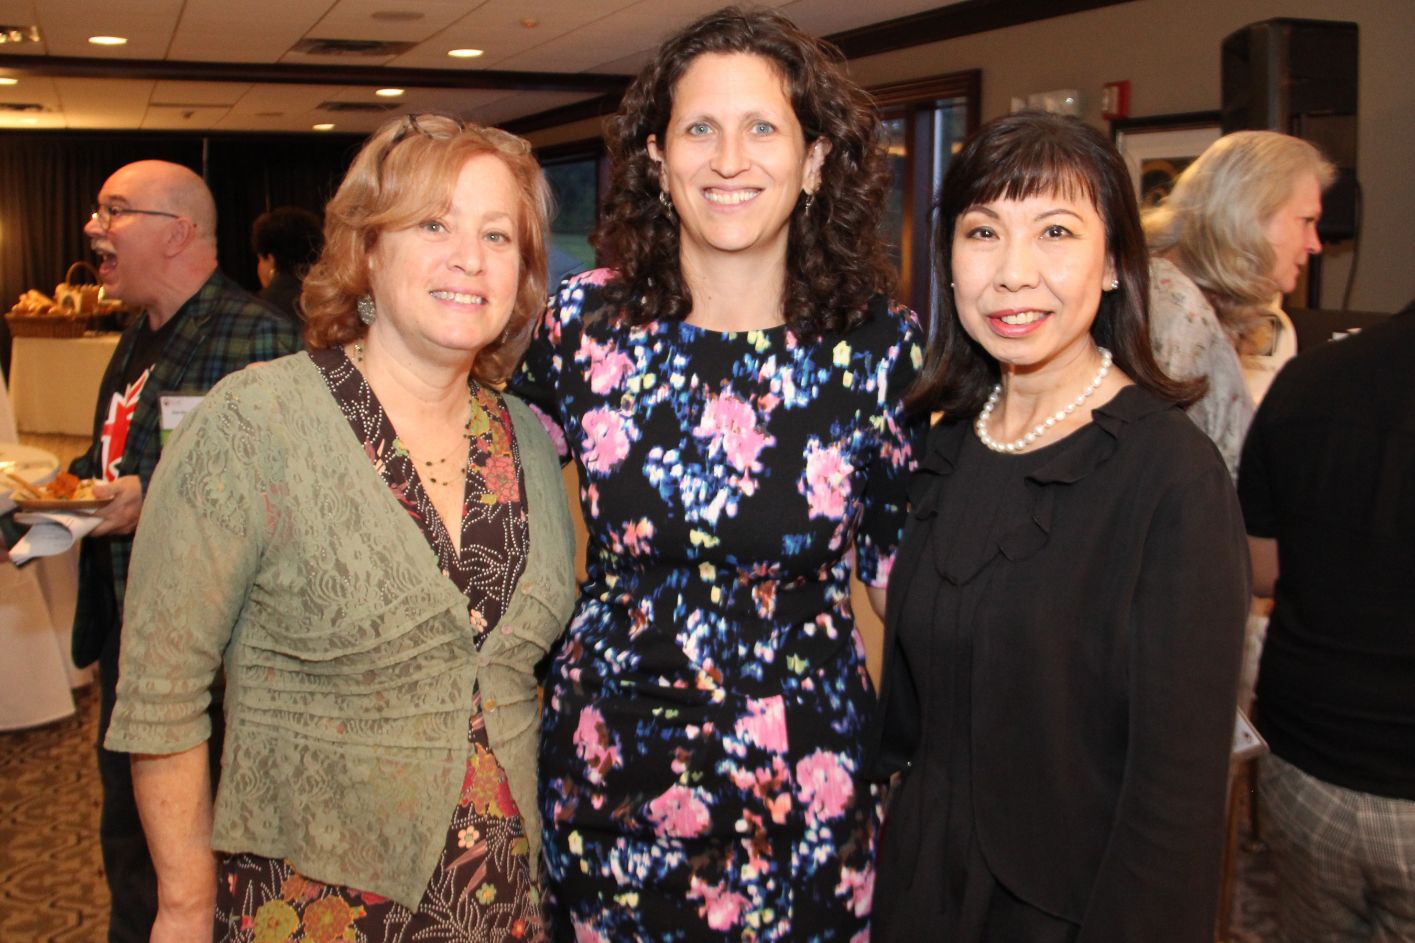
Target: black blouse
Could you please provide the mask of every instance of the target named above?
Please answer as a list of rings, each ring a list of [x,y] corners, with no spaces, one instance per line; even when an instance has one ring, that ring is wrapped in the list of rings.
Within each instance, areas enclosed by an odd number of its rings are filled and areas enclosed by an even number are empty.
[[[936,425],[912,487],[912,514],[891,580],[876,772],[906,770],[899,796],[918,789],[946,797],[936,750],[949,740],[942,728],[965,699],[973,833],[995,879],[1024,903],[1082,926],[1080,940],[1188,941],[1211,940],[1224,829],[1225,787],[1249,584],[1246,539],[1231,481],[1217,450],[1176,407],[1133,385],[1096,410],[1093,422],[1049,447],[1016,456],[997,457],[978,444],[966,418]],[[936,849],[919,846],[912,893],[944,894],[948,878]],[[962,678],[938,654],[944,628],[968,638],[971,666]],[[902,618],[905,597],[944,591],[947,607],[930,620]],[[920,841],[924,824],[905,815],[889,817],[881,843]],[[896,798],[894,809],[948,810]],[[876,911],[892,906],[890,894],[876,893]],[[947,618],[966,621],[964,626],[940,627]]]

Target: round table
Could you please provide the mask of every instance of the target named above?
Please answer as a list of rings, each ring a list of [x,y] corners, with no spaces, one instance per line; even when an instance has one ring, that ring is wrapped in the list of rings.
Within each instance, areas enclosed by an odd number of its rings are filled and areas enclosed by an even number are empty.
[[[44,724],[71,715],[75,708],[70,688],[89,682],[90,672],[74,668],[68,652],[77,586],[77,554],[75,549],[63,554],[31,561],[21,568],[9,563],[0,563],[0,731]],[[59,468],[58,458],[45,450],[13,443],[0,443],[0,468],[37,485],[53,478]],[[0,497],[0,514],[14,507],[8,497]]]

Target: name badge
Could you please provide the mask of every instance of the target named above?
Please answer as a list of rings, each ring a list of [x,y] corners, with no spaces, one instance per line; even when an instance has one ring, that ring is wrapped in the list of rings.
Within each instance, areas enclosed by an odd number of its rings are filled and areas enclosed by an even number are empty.
[[[170,436],[184,417],[202,401],[202,395],[164,393],[159,396],[160,418],[160,430],[159,437],[160,445],[165,448]]]

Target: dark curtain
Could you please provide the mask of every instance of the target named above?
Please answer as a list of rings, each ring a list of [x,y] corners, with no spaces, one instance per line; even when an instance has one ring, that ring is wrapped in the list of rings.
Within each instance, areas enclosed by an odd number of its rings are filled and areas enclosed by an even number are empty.
[[[103,181],[117,168],[132,161],[155,158],[177,162],[203,174],[215,197],[218,217],[218,256],[224,272],[251,290],[259,288],[249,234],[255,216],[276,206],[295,205],[321,214],[362,141],[360,137],[256,134],[237,136],[68,132],[52,133],[0,133],[0,312],[7,310],[24,291],[34,287],[50,295],[73,261],[94,261],[82,231]],[[0,321],[0,365],[9,372],[10,336]]]
[[[308,209],[322,216],[325,203],[334,193],[364,138],[252,135],[247,137],[210,139],[208,149],[207,179],[218,204],[218,250],[223,271],[251,291],[259,290],[255,256],[250,244],[250,230],[255,218],[263,212],[284,205]]]

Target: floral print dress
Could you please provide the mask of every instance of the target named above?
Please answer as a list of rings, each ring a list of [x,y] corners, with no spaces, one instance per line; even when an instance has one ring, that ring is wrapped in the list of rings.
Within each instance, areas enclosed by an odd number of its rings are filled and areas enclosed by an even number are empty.
[[[802,341],[786,328],[721,334],[676,321],[629,327],[606,315],[600,288],[613,274],[601,269],[568,281],[549,307],[518,378],[518,393],[546,411],[553,438],[579,465],[583,511],[589,533],[587,575],[569,631],[549,670],[540,762],[544,835],[556,939],[581,942],[642,940],[862,941],[867,939],[881,794],[862,777],[864,730],[876,706],[850,604],[850,565],[868,584],[885,584],[904,520],[907,482],[923,425],[903,419],[899,400],[921,361],[914,315],[877,299],[870,322],[851,332]]]
[[[468,760],[461,793],[438,864],[416,912],[373,893],[317,881],[298,873],[290,862],[247,853],[222,856],[219,866],[215,941],[222,943],[491,943],[544,940],[541,893],[530,874],[527,840],[506,776],[489,747],[477,692],[469,692]],[[469,629],[479,647],[506,610],[529,555],[529,532],[520,467],[509,414],[499,395],[473,382],[461,548],[459,552],[424,491],[413,462],[363,377],[341,349],[310,353],[375,468],[427,538],[441,568],[469,600]]]

